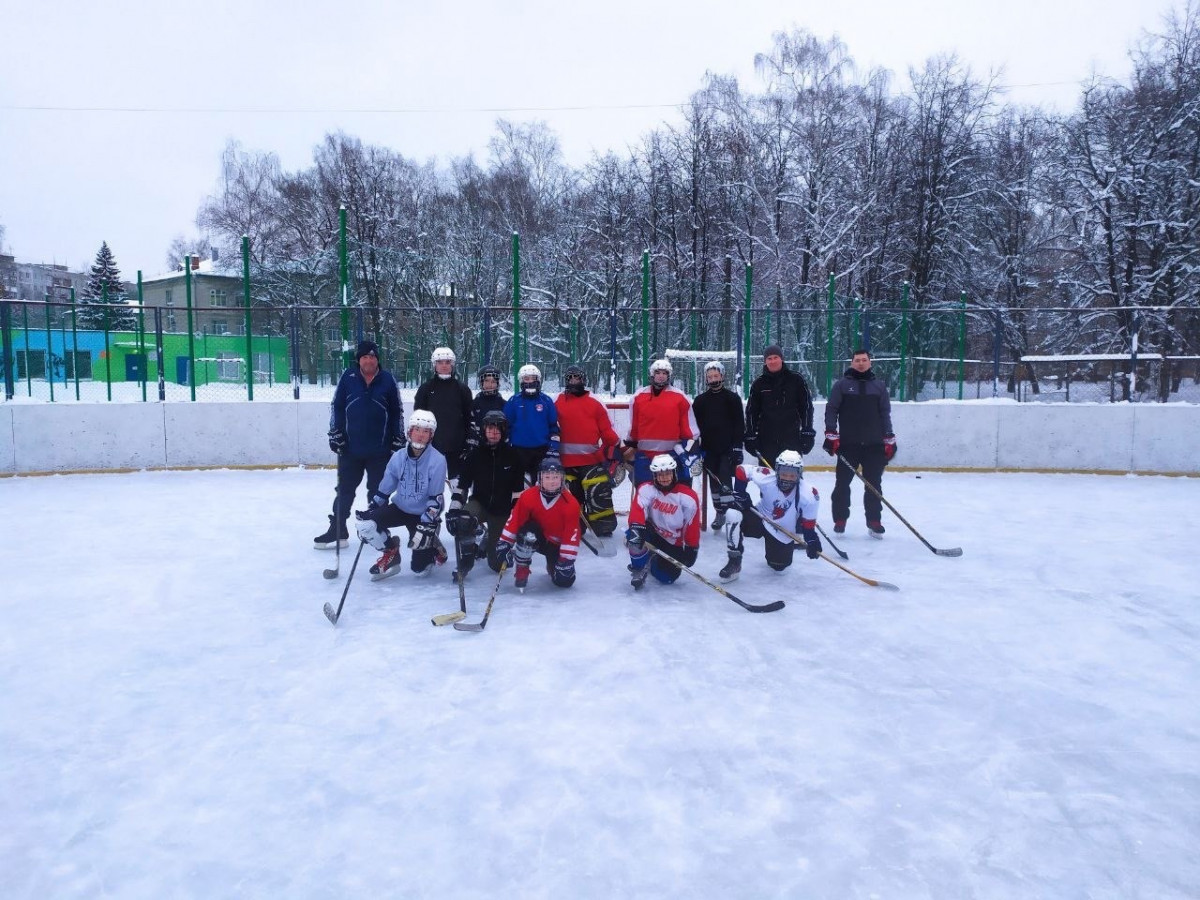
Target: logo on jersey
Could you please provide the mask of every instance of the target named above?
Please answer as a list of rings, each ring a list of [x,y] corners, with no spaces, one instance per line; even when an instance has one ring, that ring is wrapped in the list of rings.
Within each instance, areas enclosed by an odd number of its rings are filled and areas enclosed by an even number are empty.
[[[664,501],[656,496],[652,501],[651,508],[659,511],[667,515],[677,512],[680,508],[679,504],[674,502],[670,503]]]
[[[781,502],[777,500],[773,502],[772,517],[773,521],[782,519],[791,507],[790,501],[786,502]]]

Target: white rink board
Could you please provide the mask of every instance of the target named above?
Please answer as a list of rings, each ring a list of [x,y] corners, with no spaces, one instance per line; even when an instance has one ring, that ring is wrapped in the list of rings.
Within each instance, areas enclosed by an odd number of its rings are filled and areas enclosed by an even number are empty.
[[[92,469],[142,469],[163,467],[165,460],[163,405],[157,404],[18,404],[11,407],[13,425],[9,441],[17,473],[87,470]]]
[[[166,463],[168,467],[213,466],[231,465],[244,466],[288,465],[297,463],[297,404],[281,403],[178,403],[163,404],[166,420]]]
[[[1133,449],[1133,408],[1127,405],[1087,406],[1024,404],[999,405],[999,424],[997,440],[997,468],[1077,471],[1132,471]]]
[[[0,408],[0,474],[11,474],[16,471],[15,448],[13,438],[13,407]]]

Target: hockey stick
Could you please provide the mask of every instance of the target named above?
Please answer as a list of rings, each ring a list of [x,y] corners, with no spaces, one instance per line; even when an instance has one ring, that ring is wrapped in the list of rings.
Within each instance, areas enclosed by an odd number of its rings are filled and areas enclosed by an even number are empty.
[[[460,601],[460,611],[433,616],[431,621],[434,626],[442,626],[460,621],[466,617],[465,578],[465,573],[463,572],[461,546],[455,534],[456,567],[455,571]]]
[[[860,575],[822,552],[818,552],[820,557],[855,578],[871,586],[893,591],[898,591],[899,587],[891,583],[870,578]],[[759,517],[763,521],[801,546],[805,543],[801,537],[782,525],[768,518],[754,506],[749,506],[749,510]]]
[[[879,489],[873,485],[853,466],[839,452],[837,456],[841,464],[850,468],[854,475],[861,480],[864,484],[930,551],[940,556],[949,557],[960,557],[964,553],[960,547],[948,548],[943,549],[935,547],[926,540],[899,512],[883,495]]]
[[[840,549],[824,531],[818,523],[816,527],[824,540],[838,555],[842,560],[849,560],[849,555]],[[773,469],[761,454],[758,458],[761,465],[766,468]]]
[[[507,569],[507,562],[501,564],[501,566],[495,587],[490,598],[481,621],[477,623],[473,623],[453,622],[453,628],[460,631],[475,632],[479,632],[483,631],[489,618],[504,575]]]
[[[335,551],[336,549],[335,563],[335,567],[332,569],[327,568],[323,570],[323,577],[328,580],[336,579],[339,575],[340,565],[340,518],[334,523]],[[340,507],[335,504],[335,517],[340,516]]]
[[[642,545],[649,551],[682,570],[748,611],[756,613],[774,612],[785,607],[784,601],[779,600],[763,605],[750,604],[743,601],[735,595],[686,566],[667,553],[649,543]]]
[[[360,540],[360,544],[355,557],[336,611],[336,613],[329,602],[325,603],[323,609],[325,615],[333,625],[337,624],[363,548],[367,542]]]

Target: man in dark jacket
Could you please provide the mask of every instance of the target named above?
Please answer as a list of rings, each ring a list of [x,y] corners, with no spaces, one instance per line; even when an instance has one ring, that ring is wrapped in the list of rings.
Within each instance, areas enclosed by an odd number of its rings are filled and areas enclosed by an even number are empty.
[[[493,570],[498,571],[501,563],[495,549],[515,501],[524,488],[524,471],[520,457],[507,441],[508,422],[502,411],[490,411],[483,416],[481,443],[465,456],[457,488],[452,494],[450,508],[446,517],[447,529],[455,538],[458,563],[457,577],[464,577],[474,565],[476,557],[486,555]]]
[[[358,486],[366,473],[368,499],[375,495],[392,452],[403,447],[405,442],[402,406],[397,383],[391,373],[379,367],[378,347],[373,341],[365,340],[359,343],[356,352],[357,367],[348,368],[340,378],[331,406],[330,428],[328,434],[330,449],[337,454],[337,483],[335,500],[327,531],[313,539],[316,549],[334,549],[339,545],[348,546],[347,522]]]
[[[732,488],[737,467],[743,462],[741,450],[744,436],[744,413],[741,397],[724,386],[725,367],[718,359],[705,364],[704,375],[707,389],[693,400],[692,407],[699,431],[704,463],[712,494],[715,515],[711,524],[712,530],[719,530],[724,526],[726,513],[734,500]]]
[[[852,357],[851,366],[832,388],[825,409],[825,435],[823,450],[838,458],[831,504],[836,533],[844,533],[850,510],[850,488],[855,469],[861,466],[863,478],[881,492],[881,480],[884,468],[897,452],[890,414],[890,399],[886,386],[874,377],[870,352],[857,348]],[[874,493],[865,489],[863,496],[867,525],[872,536],[879,538],[886,531],[881,523],[882,502]]]
[[[414,410],[423,409],[434,413],[437,423],[433,444],[446,459],[448,477],[453,485],[457,480],[468,438],[473,428],[473,397],[469,387],[455,376],[456,355],[449,347],[437,347],[432,354],[433,376],[418,388],[414,400]]]
[[[764,351],[764,364],[762,374],[752,383],[746,409],[745,449],[754,459],[760,456],[772,467],[778,454],[787,448],[806,454],[812,450],[815,437],[813,426],[813,404],[808,387],[802,375],[789,369],[783,359],[780,345],[769,345]]]

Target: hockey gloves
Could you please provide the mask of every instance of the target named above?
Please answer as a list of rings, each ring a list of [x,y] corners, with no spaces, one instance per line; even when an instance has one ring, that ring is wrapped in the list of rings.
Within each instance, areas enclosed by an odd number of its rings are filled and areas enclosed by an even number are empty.
[[[639,551],[643,550],[645,543],[646,529],[645,525],[636,524],[629,526],[626,532],[626,544],[632,550]]]
[[[446,514],[446,525],[448,533],[452,536],[457,536],[460,523],[465,515],[463,508],[463,499],[461,494],[454,494],[451,498],[450,508]]]
[[[751,435],[746,435],[743,442],[745,452],[753,459],[757,460],[759,456],[759,449],[756,437]]]
[[[516,562],[514,551],[514,546],[511,542],[501,539],[496,543],[496,557],[510,568],[514,567]]]
[[[545,456],[554,458],[556,459],[560,457],[560,440],[558,436],[552,436],[549,441],[549,444]]]
[[[561,560],[555,565],[551,574],[552,580],[556,586],[565,588],[572,586],[576,579],[575,568],[574,562]]]
[[[895,435],[891,433],[884,436],[884,448],[885,464],[893,460],[897,451],[897,445]]]
[[[397,452],[403,449],[406,445],[407,441],[403,433],[398,433],[392,436],[390,444],[390,448],[393,452]]]
[[[807,557],[814,560],[819,558],[823,548],[820,540],[814,529],[810,527],[803,530],[803,535],[805,542],[805,548]]]
[[[422,550],[430,548],[434,546],[437,540],[440,524],[439,520],[435,520],[429,521],[422,521],[416,527],[416,542],[415,549]]]
[[[330,450],[338,455],[342,455],[345,451],[347,447],[347,438],[344,432],[339,429],[331,429],[328,433],[328,439]]]
[[[698,547],[694,547],[684,546],[680,555],[680,562],[685,566],[690,567],[694,565],[698,557]]]
[[[802,455],[808,455],[813,449],[815,441],[815,431],[811,428],[803,428],[800,433],[799,450]]]
[[[836,456],[840,448],[840,440],[839,433],[835,431],[826,431],[822,447],[827,454],[831,456]]]

